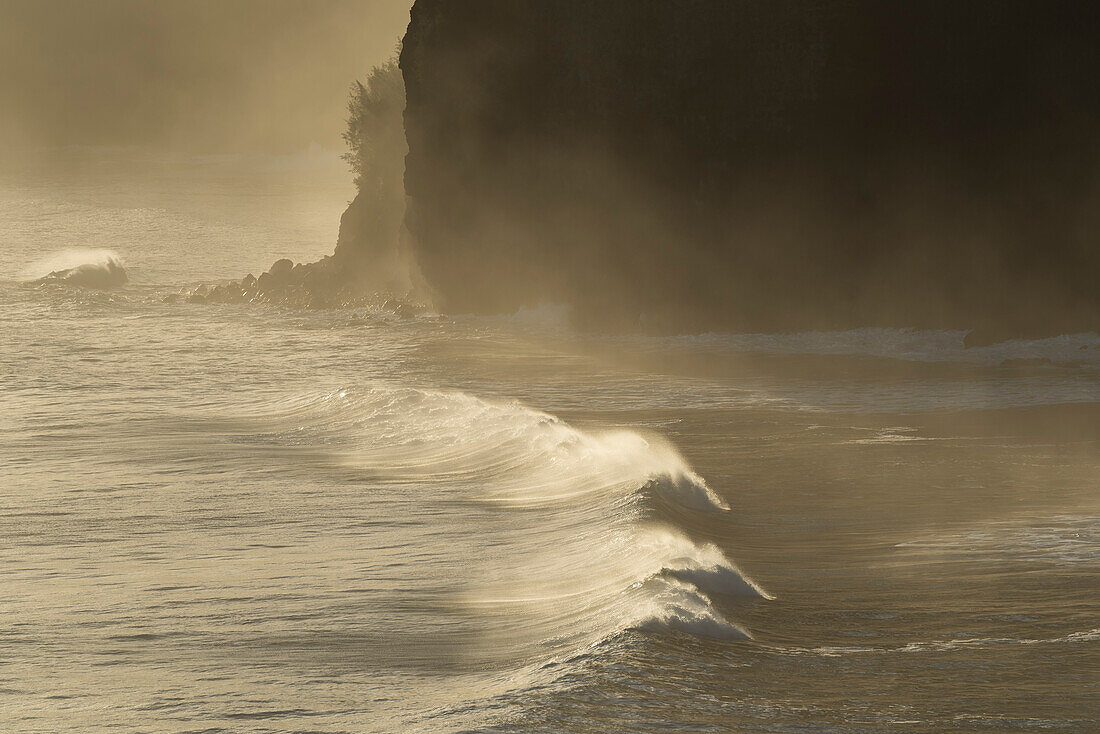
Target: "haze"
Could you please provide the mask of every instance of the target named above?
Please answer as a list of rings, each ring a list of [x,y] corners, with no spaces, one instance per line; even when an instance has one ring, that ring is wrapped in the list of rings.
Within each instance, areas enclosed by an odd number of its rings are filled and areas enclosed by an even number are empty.
[[[0,734],[166,732],[381,734],[732,732],[1100,732],[1094,673],[1100,664],[1100,73],[1100,3],[1072,0],[600,0],[147,0],[0,2]]]
[[[66,145],[159,145],[188,150],[298,150],[315,142],[329,149],[340,148],[348,86],[392,53],[408,22],[409,0],[332,0],[325,2],[234,0],[0,0],[0,144],[4,149]]]

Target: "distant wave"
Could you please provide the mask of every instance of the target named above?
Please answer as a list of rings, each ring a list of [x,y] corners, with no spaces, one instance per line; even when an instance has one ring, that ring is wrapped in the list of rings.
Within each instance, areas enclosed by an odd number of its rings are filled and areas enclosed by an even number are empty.
[[[627,629],[659,629],[726,638],[747,638],[749,633],[724,616],[713,598],[773,598],[747,576],[715,545],[690,540],[674,518],[729,511],[729,507],[665,440],[628,430],[583,431],[547,414],[518,404],[485,401],[466,393],[424,390],[380,385],[361,390],[347,389],[282,405],[274,419],[284,437],[297,443],[331,442],[331,435],[342,436],[346,463],[380,480],[414,487],[423,502],[468,505],[471,528],[490,526],[494,531],[479,541],[485,550],[476,558],[460,559],[468,567],[459,604],[471,613],[501,623],[493,639],[526,644],[535,641],[555,652],[593,643]]]
[[[962,638],[911,642],[898,646],[844,646],[792,647],[766,646],[769,650],[782,654],[796,656],[807,655],[834,657],[849,655],[911,653],[958,651],[1004,645],[1033,645],[1094,643],[1100,639],[1100,627],[1072,632],[1053,638],[1016,638],[1006,637]]]
[[[785,355],[821,355],[874,357],[916,362],[941,362],[985,366],[993,366],[1025,361],[1048,362],[1055,364],[1100,364],[1100,335],[1093,333],[1068,334],[1039,339],[1017,339],[987,346],[965,347],[966,330],[926,330],[899,328],[860,328],[840,331],[816,331],[768,334],[736,334],[710,333],[661,338],[642,337],[665,345],[734,353],[755,353]]]
[[[37,262],[25,271],[24,275],[27,279],[42,283],[58,283],[102,290],[118,287],[128,283],[128,276],[120,256],[113,251],[102,249],[70,249],[55,253],[44,259]]]
[[[985,522],[981,526],[938,530],[912,540],[897,543],[896,547],[910,553],[927,554],[942,561],[956,557],[970,559],[983,555],[998,557],[1008,552],[1017,561],[1064,567],[1087,566],[1100,568],[1100,517],[1095,514],[1060,514],[1042,517],[1029,512],[1025,517]]]

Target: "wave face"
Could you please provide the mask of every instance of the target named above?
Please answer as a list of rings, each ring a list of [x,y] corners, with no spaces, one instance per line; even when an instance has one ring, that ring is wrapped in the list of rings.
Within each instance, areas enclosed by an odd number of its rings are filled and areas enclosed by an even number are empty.
[[[463,568],[458,605],[478,618],[494,620],[493,644],[538,642],[539,653],[575,650],[627,629],[662,629],[723,638],[747,638],[749,633],[725,617],[711,597],[771,598],[714,545],[691,541],[671,519],[685,514],[730,512],[730,508],[665,440],[627,430],[586,432],[551,416],[516,403],[489,402],[464,393],[381,386],[359,390],[348,389],[283,406],[276,420],[298,442],[335,432],[351,439],[343,454],[345,463],[388,485],[407,486],[409,492],[424,493],[416,502],[459,505],[470,535],[476,532],[484,545],[474,550],[471,568]]]
[[[102,290],[120,287],[128,282],[128,276],[120,256],[113,251],[100,249],[75,249],[58,252],[35,264],[31,270],[45,273],[34,278],[38,283],[56,283]]]

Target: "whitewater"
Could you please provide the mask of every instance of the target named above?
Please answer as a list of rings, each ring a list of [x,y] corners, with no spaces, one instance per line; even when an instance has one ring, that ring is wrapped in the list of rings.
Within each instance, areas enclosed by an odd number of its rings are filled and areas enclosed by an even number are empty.
[[[29,166],[0,175],[0,525],[4,626],[0,634],[0,729],[12,732],[133,732],[807,731],[888,732],[1092,730],[1100,717],[1089,671],[1097,669],[1100,526],[1100,336],[1080,333],[966,350],[963,331],[876,329],[788,334],[631,336],[573,332],[560,303],[495,317],[431,313],[410,316],[380,308],[301,310],[268,305],[187,303],[181,294],[289,259],[306,262],[330,253],[350,187],[338,156],[317,150],[293,156],[186,156],[87,149],[77,176]]]

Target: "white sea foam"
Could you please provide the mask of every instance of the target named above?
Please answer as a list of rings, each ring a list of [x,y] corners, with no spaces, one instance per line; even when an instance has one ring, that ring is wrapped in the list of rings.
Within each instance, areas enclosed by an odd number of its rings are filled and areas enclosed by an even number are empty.
[[[787,646],[767,646],[773,651],[780,654],[796,656],[806,655],[828,657],[838,657],[850,655],[912,653],[962,652],[973,650],[1004,646],[1067,645],[1093,643],[1100,640],[1100,627],[1068,633],[1057,637],[1041,638],[997,637],[980,637],[914,641],[898,646],[825,646],[809,647]]]

